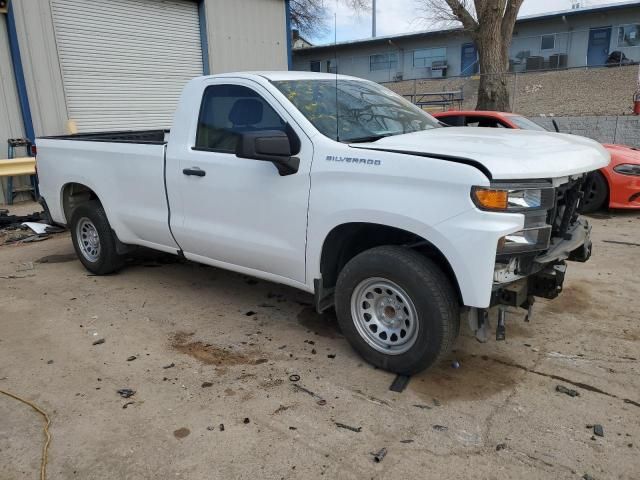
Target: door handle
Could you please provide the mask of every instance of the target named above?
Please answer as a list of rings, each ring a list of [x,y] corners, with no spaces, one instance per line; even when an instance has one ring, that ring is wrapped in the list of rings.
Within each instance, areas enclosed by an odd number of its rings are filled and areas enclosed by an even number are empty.
[[[193,167],[191,168],[187,168],[183,169],[183,174],[189,176],[193,176],[204,177],[206,174],[206,172],[197,167]]]

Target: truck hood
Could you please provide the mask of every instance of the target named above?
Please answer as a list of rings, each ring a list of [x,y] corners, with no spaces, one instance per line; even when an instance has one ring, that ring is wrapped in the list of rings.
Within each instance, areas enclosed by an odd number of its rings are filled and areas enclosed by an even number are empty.
[[[534,179],[563,177],[594,170],[607,166],[610,160],[610,155],[604,147],[593,140],[573,135],[533,131],[467,127],[443,127],[412,133],[386,137],[374,142],[353,144],[352,147],[412,154],[471,164],[490,174],[491,179]]]

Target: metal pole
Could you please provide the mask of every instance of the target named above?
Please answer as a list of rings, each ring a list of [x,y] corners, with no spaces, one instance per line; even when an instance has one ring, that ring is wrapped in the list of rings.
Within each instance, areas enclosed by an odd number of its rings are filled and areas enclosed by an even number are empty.
[[[376,37],[376,23],[377,4],[377,0],[372,0],[372,37]]]

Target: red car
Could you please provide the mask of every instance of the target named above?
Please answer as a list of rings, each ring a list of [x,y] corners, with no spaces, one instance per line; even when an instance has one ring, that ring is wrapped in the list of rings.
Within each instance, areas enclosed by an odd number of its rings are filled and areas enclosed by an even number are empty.
[[[603,207],[626,209],[640,209],[640,149],[621,145],[603,144],[611,155],[611,161],[609,165],[592,174],[584,201],[581,210],[585,213],[593,212]],[[527,118],[517,114],[491,111],[448,111],[435,113],[433,116],[449,126],[465,126],[533,130],[546,130]],[[554,125],[558,131],[557,125],[554,120]]]

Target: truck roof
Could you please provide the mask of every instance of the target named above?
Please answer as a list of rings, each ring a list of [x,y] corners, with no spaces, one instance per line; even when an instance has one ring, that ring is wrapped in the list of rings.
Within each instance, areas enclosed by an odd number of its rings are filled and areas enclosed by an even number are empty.
[[[233,72],[211,75],[205,78],[222,78],[229,77],[242,78],[261,77],[271,81],[313,80],[335,80],[337,76],[337,80],[353,80],[365,82],[368,82],[368,80],[351,76],[317,72],[295,71],[247,71],[243,72]]]

